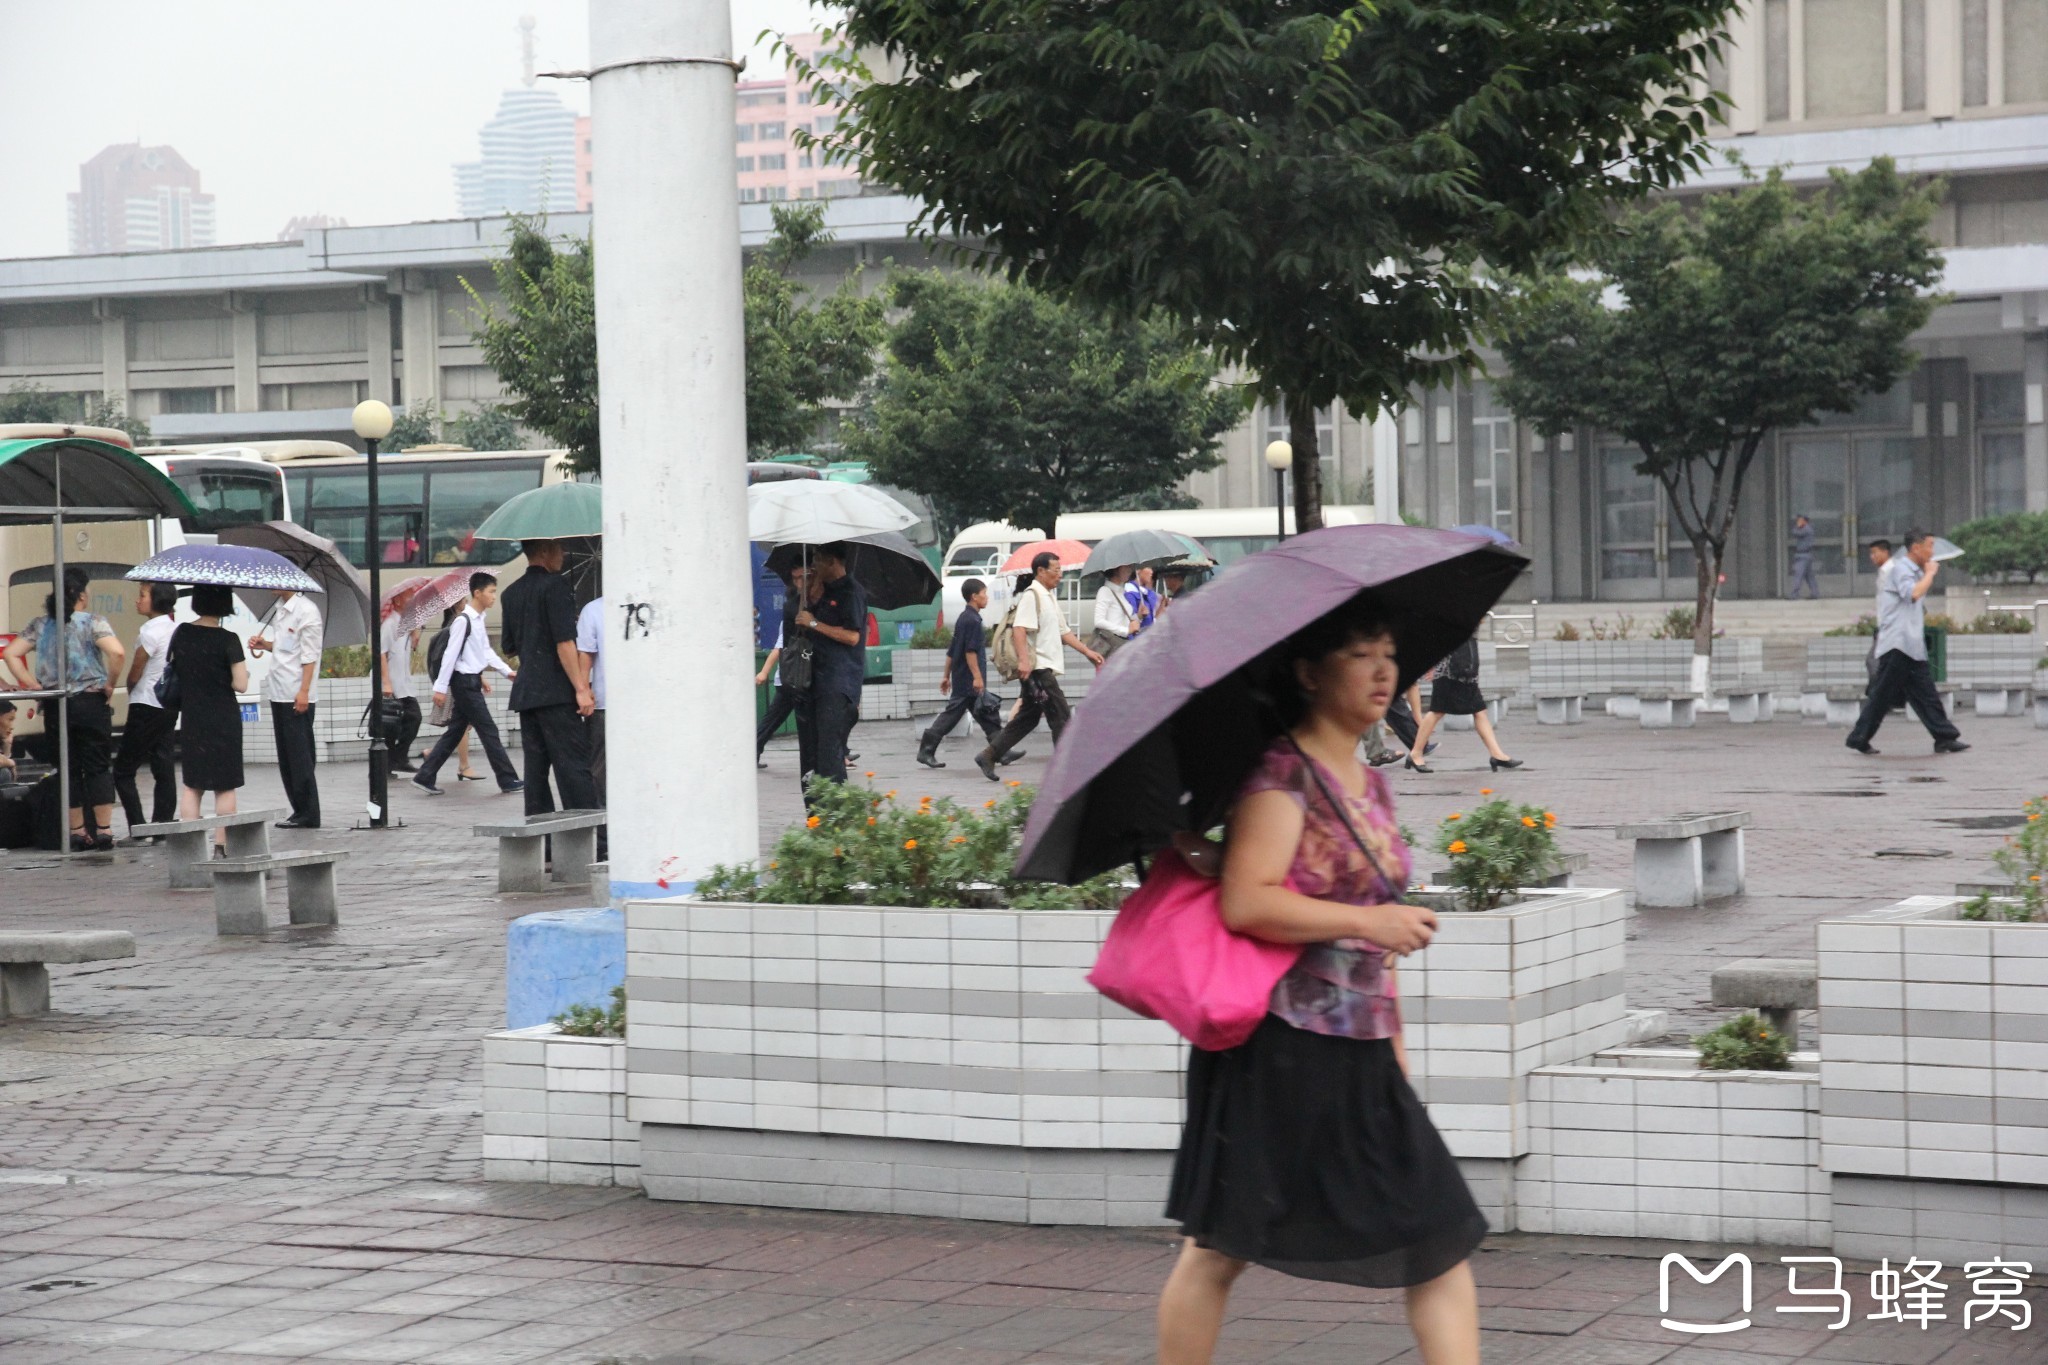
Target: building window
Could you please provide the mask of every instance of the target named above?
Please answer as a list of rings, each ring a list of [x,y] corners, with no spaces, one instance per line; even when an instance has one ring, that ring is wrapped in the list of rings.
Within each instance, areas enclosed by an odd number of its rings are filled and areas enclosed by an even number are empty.
[[[2004,78],[2003,103],[2008,105],[2048,102],[2048,0],[2004,0],[2003,58]]]
[[[1607,447],[1601,451],[1602,578],[1618,580],[1656,578],[1656,547],[1660,488],[1654,477],[1636,472],[1641,453],[1632,447]]]
[[[2023,375],[2018,372],[1982,373],[1973,376],[1975,423],[1980,426],[2019,425],[2025,420],[2025,397]]]
[[[770,154],[759,156],[758,161],[759,168],[763,171],[778,171],[786,169],[787,158],[785,154]]]
[[[742,187],[739,192],[739,202],[745,204],[758,202],[760,198],[760,191],[750,187]]]
[[[813,157],[811,151],[798,152],[797,166],[801,169],[813,169]]]
[[[1806,116],[1813,119],[1846,118],[1887,112],[1887,6],[1867,0],[1803,0],[1803,52]]]
[[[786,186],[768,186],[762,192],[762,198],[767,201],[782,201],[788,199],[788,190]]]
[[[1982,466],[1982,484],[1981,515],[1993,516],[2026,511],[2025,462],[2024,436],[2020,431],[1982,432],[1979,437]]]
[[[1901,105],[1905,111],[1918,111],[1926,109],[1926,0],[1901,0],[1900,10],[1901,78]]]
[[[1764,17],[1766,68],[1766,119],[1770,121],[1785,121],[1791,118],[1790,39],[1791,32],[1790,0],[1765,0]]]
[[[1325,503],[1339,502],[1341,491],[1338,486],[1338,457],[1335,403],[1318,410],[1316,417],[1316,437],[1320,479]],[[1284,403],[1268,403],[1265,407],[1266,443],[1276,440],[1290,440],[1290,424]]]
[[[748,173],[754,171],[756,164],[756,158],[749,156],[742,156],[737,158],[737,170],[741,173]]]
[[[786,125],[780,122],[758,124],[759,139],[763,141],[778,141],[784,138],[786,131]]]
[[[1996,0],[1962,0],[1963,104],[1969,107],[1980,107],[1990,103],[1989,5]]]
[[[190,414],[213,413],[218,411],[218,390],[213,387],[168,389],[163,391],[160,410],[163,414]]]
[[[756,132],[755,124],[738,124],[735,129],[735,140],[742,143],[755,140]]]
[[[813,131],[820,134],[831,132],[835,129],[838,121],[837,116],[819,116],[813,120],[812,127]]]

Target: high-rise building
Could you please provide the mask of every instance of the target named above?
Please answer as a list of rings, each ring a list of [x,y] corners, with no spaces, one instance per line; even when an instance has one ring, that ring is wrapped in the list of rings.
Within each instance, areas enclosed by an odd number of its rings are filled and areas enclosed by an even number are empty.
[[[572,212],[587,203],[580,187],[578,117],[554,92],[535,89],[534,20],[530,15],[521,17],[523,57],[522,89],[504,92],[496,115],[479,130],[481,159],[453,166],[459,211],[466,218],[502,213]]]
[[[200,190],[200,173],[170,146],[145,147],[138,143],[111,145],[80,167],[80,191],[68,195],[69,247],[71,254],[146,251],[213,245],[215,238],[214,197]]]
[[[592,144],[591,118],[587,115],[577,117],[575,124],[575,180],[578,212],[583,212],[591,209],[593,198]]]
[[[735,135],[741,203],[854,196],[862,193],[862,186],[854,167],[828,164],[817,151],[796,146],[790,137],[801,128],[820,134],[831,131],[842,107],[829,90],[805,79],[793,67],[776,78],[742,82],[738,85]],[[815,59],[823,43],[822,34],[784,34],[784,40],[795,56],[806,61]]]

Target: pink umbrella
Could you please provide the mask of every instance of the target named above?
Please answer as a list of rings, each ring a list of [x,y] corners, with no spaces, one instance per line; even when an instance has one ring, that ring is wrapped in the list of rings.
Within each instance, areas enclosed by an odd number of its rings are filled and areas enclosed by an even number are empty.
[[[417,629],[434,622],[450,607],[466,599],[469,594],[469,580],[472,575],[480,572],[496,577],[498,569],[482,565],[461,565],[425,580],[401,614],[401,628],[408,630]]]
[[[385,590],[380,601],[380,616],[389,616],[395,608],[395,604],[399,598],[415,591],[434,580],[428,575],[414,575],[402,579]]]

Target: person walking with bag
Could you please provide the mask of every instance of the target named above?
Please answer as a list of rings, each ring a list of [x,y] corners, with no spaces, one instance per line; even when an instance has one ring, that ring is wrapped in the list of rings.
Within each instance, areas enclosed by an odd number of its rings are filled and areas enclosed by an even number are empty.
[[[126,681],[129,704],[126,725],[112,767],[115,788],[131,829],[145,821],[135,775],[146,762],[151,772],[154,785],[149,823],[166,823],[175,818],[179,793],[173,752],[177,712],[159,700],[158,689],[166,664],[170,640],[175,631],[176,586],[168,583],[152,583],[139,586],[137,607],[148,618],[140,631]]]
[[[523,785],[504,747],[485,700],[484,670],[491,667],[512,680],[517,674],[490,646],[485,615],[497,599],[497,580],[493,574],[478,572],[469,577],[470,600],[453,626],[434,686],[434,722],[447,727],[411,781],[432,796],[444,794],[435,782],[441,768],[467,731],[475,729],[502,793],[520,792]]]
[[[1908,704],[1932,737],[1935,754],[1964,752],[1971,747],[1948,717],[1934,681],[1925,638],[1924,600],[1942,566],[1933,556],[1933,534],[1916,528],[1906,535],[1904,554],[1890,558],[1881,568],[1876,596],[1878,631],[1875,643],[1876,671],[1857,721],[1844,742],[1848,748],[1870,757],[1879,753],[1870,742],[1893,707]]]
[[[1056,746],[1073,712],[1058,682],[1065,669],[1064,649],[1070,646],[1099,668],[1105,657],[1079,639],[1067,625],[1055,594],[1064,572],[1058,555],[1048,550],[1033,557],[1028,585],[1022,583],[1007,624],[1018,665],[1023,671],[1020,705],[1012,719],[975,758],[976,765],[990,782],[1000,780],[994,768],[1044,718]]]
[[[1106,659],[1136,636],[1142,625],[1136,606],[1129,595],[1129,586],[1136,566],[1122,565],[1109,570],[1096,596],[1094,607],[1094,623],[1089,640],[1090,645]]]
[[[1478,641],[1474,638],[1457,647],[1438,669],[1432,688],[1429,709],[1409,743],[1409,752],[1402,764],[1409,770],[1426,773],[1434,771],[1422,761],[1432,747],[1431,735],[1446,715],[1471,715],[1476,733],[1489,755],[1489,769],[1495,771],[1522,768],[1522,761],[1510,757],[1498,742],[1479,681],[1480,671]]]
[[[417,593],[417,587],[396,593],[385,609],[380,629],[380,648],[384,656],[382,694],[389,702],[386,713],[394,713],[381,731],[391,737],[390,750],[392,757],[389,772],[409,775],[417,771],[413,758],[423,719],[412,677],[412,655],[418,631],[402,628],[401,618]]]
[[[807,786],[812,775],[840,784],[846,781],[849,741],[857,719],[865,672],[865,625],[868,613],[864,591],[847,570],[848,549],[842,542],[817,547],[810,552],[811,574],[795,611],[787,620],[787,636],[805,643],[798,669],[807,676],[793,683],[800,756],[800,782]],[[794,660],[786,655],[782,667],[787,678]]]
[[[599,808],[591,771],[590,737],[585,721],[597,709],[576,644],[578,610],[574,590],[563,573],[565,554],[560,540],[548,539],[521,542],[530,567],[505,592],[502,639],[506,652],[521,662],[510,696],[510,708],[518,713],[525,765],[524,812],[530,817],[557,809],[549,777],[559,787],[563,809],[586,810]]]
[[[1303,945],[1270,992],[1267,1012],[1246,1041],[1219,1051],[1190,1051],[1185,1125],[1171,1180],[1167,1216],[1182,1223],[1183,1246],[1160,1299],[1158,1321],[1160,1365],[1210,1365],[1232,1286],[1250,1263],[1298,1277],[1406,1292],[1407,1318],[1427,1365],[1478,1365],[1480,1340],[1476,1290],[1468,1259],[1488,1230],[1453,1158],[1409,1084],[1394,959],[1427,946],[1437,926],[1433,911],[1399,903],[1411,869],[1385,778],[1357,760],[1357,738],[1385,715],[1399,683],[1395,638],[1369,610],[1354,607],[1317,621],[1285,644],[1269,691],[1283,729],[1240,790],[1228,818],[1218,902],[1225,927],[1270,944]]]

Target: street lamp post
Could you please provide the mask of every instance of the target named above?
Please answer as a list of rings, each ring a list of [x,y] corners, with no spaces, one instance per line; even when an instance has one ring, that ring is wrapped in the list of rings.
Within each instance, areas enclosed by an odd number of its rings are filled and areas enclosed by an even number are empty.
[[[371,681],[369,720],[369,827],[381,829],[389,826],[388,798],[389,754],[384,741],[381,706],[384,662],[382,645],[378,462],[378,443],[389,435],[395,422],[390,407],[374,398],[356,405],[352,417],[353,430],[365,441],[367,461],[367,519],[364,538],[369,573]]]
[[[1274,473],[1275,481],[1279,539],[1284,541],[1286,533],[1286,492],[1285,483],[1287,471],[1291,468],[1293,453],[1291,444],[1285,440],[1274,440],[1267,445],[1264,452],[1265,462]]]

